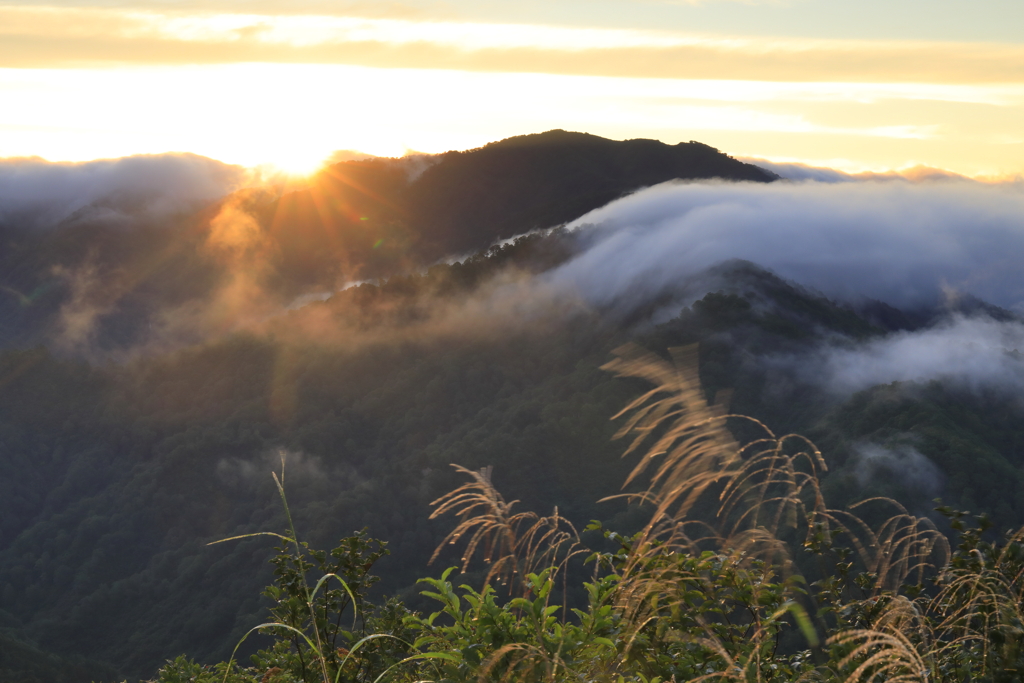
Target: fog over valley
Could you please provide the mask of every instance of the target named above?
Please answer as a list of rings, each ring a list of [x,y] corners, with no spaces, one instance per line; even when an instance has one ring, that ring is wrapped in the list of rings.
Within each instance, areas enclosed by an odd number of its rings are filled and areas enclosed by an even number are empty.
[[[53,163],[38,158],[0,159],[0,225],[39,230],[51,229],[65,221],[98,220],[125,223],[128,228],[132,223],[159,220],[178,214],[192,212],[242,186],[252,174],[245,169],[192,154],[165,154],[140,156],[76,163]]]

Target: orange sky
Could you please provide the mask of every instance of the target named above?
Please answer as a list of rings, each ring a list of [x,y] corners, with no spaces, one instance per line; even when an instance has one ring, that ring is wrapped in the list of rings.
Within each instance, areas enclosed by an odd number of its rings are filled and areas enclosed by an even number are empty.
[[[386,155],[473,147],[506,136],[557,128],[581,130],[613,138],[650,137],[672,143],[696,138],[734,155],[835,166],[847,170],[884,170],[925,164],[971,175],[1024,174],[1024,4],[1016,0],[912,0],[859,3],[857,12],[831,0],[552,0],[548,2],[291,2],[224,0],[217,2],[128,2],[0,3],[0,156],[40,156],[53,160],[81,160],[141,153],[188,151],[243,165],[270,163],[293,169],[309,168],[338,148]]]

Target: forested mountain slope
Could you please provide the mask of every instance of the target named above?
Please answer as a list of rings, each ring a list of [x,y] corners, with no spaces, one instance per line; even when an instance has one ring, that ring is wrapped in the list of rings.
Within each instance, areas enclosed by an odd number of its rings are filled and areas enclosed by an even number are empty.
[[[830,233],[833,207],[863,207],[862,196],[788,184],[763,185],[773,177],[698,143],[616,142],[555,130],[430,158],[349,162],[329,168],[308,187],[281,195],[250,188],[202,210],[132,224],[104,222],[89,212],[44,230],[0,225],[0,578],[0,677],[27,683],[148,678],[165,659],[184,653],[203,661],[223,660],[240,635],[262,620],[274,541],[263,536],[210,546],[210,542],[239,534],[282,530],[285,522],[270,473],[282,468],[299,533],[315,546],[328,547],[362,527],[390,544],[376,589],[421,607],[415,580],[458,561],[454,555],[426,563],[451,521],[429,521],[430,503],[461,482],[449,466],[494,467],[494,483],[523,509],[559,512],[581,527],[594,518],[623,531],[634,525],[638,510],[597,500],[617,491],[634,461],[624,458],[612,416],[647,387],[599,369],[628,341],[666,356],[669,348],[699,344],[699,375],[708,396],[728,397],[733,412],[758,418],[778,433],[803,432],[819,442],[830,470],[823,484],[837,503],[875,494],[893,495],[918,514],[930,514],[934,498],[991,515],[999,527],[1024,523],[1020,317],[963,293],[912,305],[867,299],[833,300],[745,261],[686,258],[707,248],[726,255],[732,239],[786,255],[785,224],[818,221],[840,251],[813,267],[826,272],[860,244],[862,213]],[[745,183],[668,184],[625,199],[610,222],[546,230],[650,183],[698,178],[742,179]],[[782,222],[766,220],[772,202],[786,204]],[[748,232],[716,240],[734,226],[752,226]],[[891,274],[868,259],[864,272]]]
[[[104,212],[80,210],[54,226],[39,227],[27,218],[0,224],[0,347],[43,343],[103,354],[118,353],[149,342],[193,343],[284,306],[303,294],[326,294],[354,281],[414,272],[442,258],[477,252],[500,240],[535,229],[556,226],[632,191],[672,179],[774,180],[774,175],[695,141],[672,146],[653,140],[614,141],[583,133],[553,131],[510,138],[475,150],[399,160],[377,159],[343,162],[327,168],[300,187],[243,189],[194,212],[108,221]],[[211,302],[223,302],[211,312]]]
[[[149,675],[161,661],[184,651],[200,659],[224,658],[239,635],[261,619],[260,588],[270,580],[271,541],[258,538],[210,547],[204,544],[227,536],[283,528],[270,474],[285,458],[286,484],[302,536],[324,548],[362,526],[390,543],[391,556],[380,562],[381,591],[401,594],[416,606],[414,579],[430,571],[425,562],[448,527],[427,521],[428,503],[457,484],[449,463],[475,468],[494,464],[496,482],[509,498],[543,512],[554,506],[580,525],[596,517],[629,526],[629,513],[620,505],[594,502],[618,488],[628,467],[609,418],[642,388],[598,370],[614,348],[629,340],[662,352],[669,346],[701,343],[701,377],[709,394],[731,388],[733,410],[761,418],[780,431],[805,431],[821,440],[839,492],[887,491],[917,506],[935,495],[995,513],[1001,525],[1024,520],[1018,485],[1021,435],[1012,404],[995,411],[983,396],[957,395],[937,386],[910,391],[891,385],[843,399],[768,361],[809,351],[828,339],[862,340],[883,337],[887,331],[845,307],[795,287],[750,264],[736,263],[717,269],[719,288],[662,325],[630,326],[619,312],[565,304],[532,310],[528,327],[518,317],[472,304],[475,295],[545,268],[537,255],[568,249],[566,234],[529,237],[485,256],[382,286],[367,285],[291,312],[262,334],[244,334],[123,365],[93,365],[57,357],[43,349],[5,352],[0,359],[0,438],[5,475],[0,496],[0,594],[5,622],[43,649],[97,660],[96,677],[107,667],[128,678]],[[876,460],[870,473],[861,471],[857,445],[866,441],[888,448],[914,430],[922,433],[912,446],[943,472],[939,489],[902,476],[899,460]],[[1000,495],[978,497],[981,486]]]

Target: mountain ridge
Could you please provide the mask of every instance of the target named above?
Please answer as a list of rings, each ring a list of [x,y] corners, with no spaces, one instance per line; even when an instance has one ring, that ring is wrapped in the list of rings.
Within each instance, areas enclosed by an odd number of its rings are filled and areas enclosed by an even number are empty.
[[[650,140],[614,141],[583,133],[551,132],[508,138],[471,151],[445,153],[423,160],[370,159],[339,162],[312,178],[308,188],[277,195],[255,187],[233,193],[193,214],[170,217],[157,224],[141,215],[133,225],[121,214],[115,222],[104,222],[102,213],[85,207],[81,220],[47,230],[0,224],[0,242],[8,247],[0,253],[0,346],[29,346],[66,336],[69,310],[77,326],[68,346],[115,354],[149,341],[148,336],[163,324],[162,310],[194,310],[235,284],[240,273],[256,296],[281,308],[303,294],[335,291],[350,282],[414,273],[442,259],[475,253],[514,235],[563,223],[640,187],[672,179],[722,178],[770,183],[773,176],[700,143],[666,144]]]
[[[516,136],[467,151],[450,151],[438,155],[410,181],[407,169],[391,160],[373,159],[343,162],[331,166],[312,178],[310,188],[283,195],[261,218],[289,256],[282,268],[293,273],[320,273],[336,280],[340,275],[321,263],[329,257],[318,249],[342,239],[353,264],[342,279],[357,280],[396,272],[395,268],[427,265],[445,256],[474,253],[495,242],[534,230],[558,226],[638,189],[670,180],[720,179],[733,181],[770,182],[779,178],[772,173],[734,159],[701,142],[670,144],[644,139],[615,141],[585,133],[552,130],[544,133]]]

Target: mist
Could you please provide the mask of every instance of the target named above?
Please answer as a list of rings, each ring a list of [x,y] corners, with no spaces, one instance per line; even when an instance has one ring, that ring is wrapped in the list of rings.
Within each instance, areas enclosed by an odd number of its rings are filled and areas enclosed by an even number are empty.
[[[898,444],[890,448],[871,442],[859,442],[851,446],[853,472],[861,486],[865,486],[874,476],[894,477],[911,490],[919,491],[928,497],[936,496],[941,492],[943,476],[939,468],[916,448],[909,444]]]
[[[954,315],[927,329],[911,332],[897,332],[862,343],[825,346],[807,354],[771,358],[766,361],[769,365],[787,367],[806,382],[819,385],[834,393],[848,394],[882,384],[909,382],[920,384],[936,381],[975,392],[991,388],[1018,395],[1024,391],[1024,323],[1017,321],[997,321],[985,316],[971,317]]]
[[[904,309],[939,307],[952,296],[968,294],[1009,309],[1024,311],[1024,270],[1018,267],[1016,254],[1024,253],[1024,183],[994,185],[949,178],[914,182],[903,179],[850,182],[787,181],[768,184],[709,182],[670,182],[636,192],[570,222],[576,253],[565,263],[539,275],[510,274],[458,295],[421,296],[411,317],[405,307],[393,322],[377,307],[371,319],[345,311],[349,304],[330,299],[337,294],[321,287],[305,292],[277,291],[271,243],[240,200],[223,203],[196,252],[221,273],[201,297],[158,303],[146,313],[145,334],[133,342],[138,352],[161,351],[237,332],[293,327],[292,337],[305,333],[324,339],[367,338],[422,333],[429,328],[457,334],[458,330],[507,329],[578,312],[619,307],[631,313],[658,300],[663,318],[677,315],[681,307],[726,284],[714,266],[742,258],[829,297],[853,303],[874,298]],[[151,216],[179,211],[197,202],[215,200],[244,181],[244,170],[192,155],[167,155],[73,164],[52,164],[38,160],[0,161],[0,217],[27,216],[42,230],[101,206],[116,213],[119,198],[132,197]],[[959,318],[936,330],[887,337],[885,346],[829,348],[815,359],[836,391],[847,392],[882,381],[926,381],[941,374],[997,380],[1007,374],[1001,349],[1019,348],[1017,325]],[[60,339],[66,350],[86,355],[106,353],[95,344],[97,326],[107,317],[118,314],[138,277],[128,278],[123,288],[85,262],[61,311]],[[980,355],[962,350],[972,335],[979,335]]]
[[[916,182],[942,180],[959,180],[967,182],[973,182],[970,178],[941,169],[925,166],[917,166],[900,170],[880,172],[869,171],[854,173],[850,173],[827,167],[819,167],[801,163],[774,162],[755,158],[738,158],[743,162],[753,164],[774,173],[783,179],[794,181],[813,181],[829,183],[876,181],[893,181]]]
[[[158,221],[169,216],[192,211],[231,192],[245,182],[248,173],[246,169],[192,154],[161,154],[136,156],[78,163],[50,162],[38,158],[0,159],[0,224],[31,229],[49,229],[69,220],[100,220],[113,224],[134,220]]]
[[[643,190],[587,214],[568,225],[586,244],[585,252],[549,275],[558,287],[576,292],[597,306],[648,299],[665,294],[701,271],[730,259],[746,259],[828,297],[853,302],[874,298],[902,308],[937,306],[952,292],[966,293],[1006,308],[1024,312],[1024,272],[1017,256],[1024,252],[1024,183],[989,185],[968,181],[942,181],[918,183],[869,181],[854,183],[788,182],[763,185],[744,183],[668,183]]]

